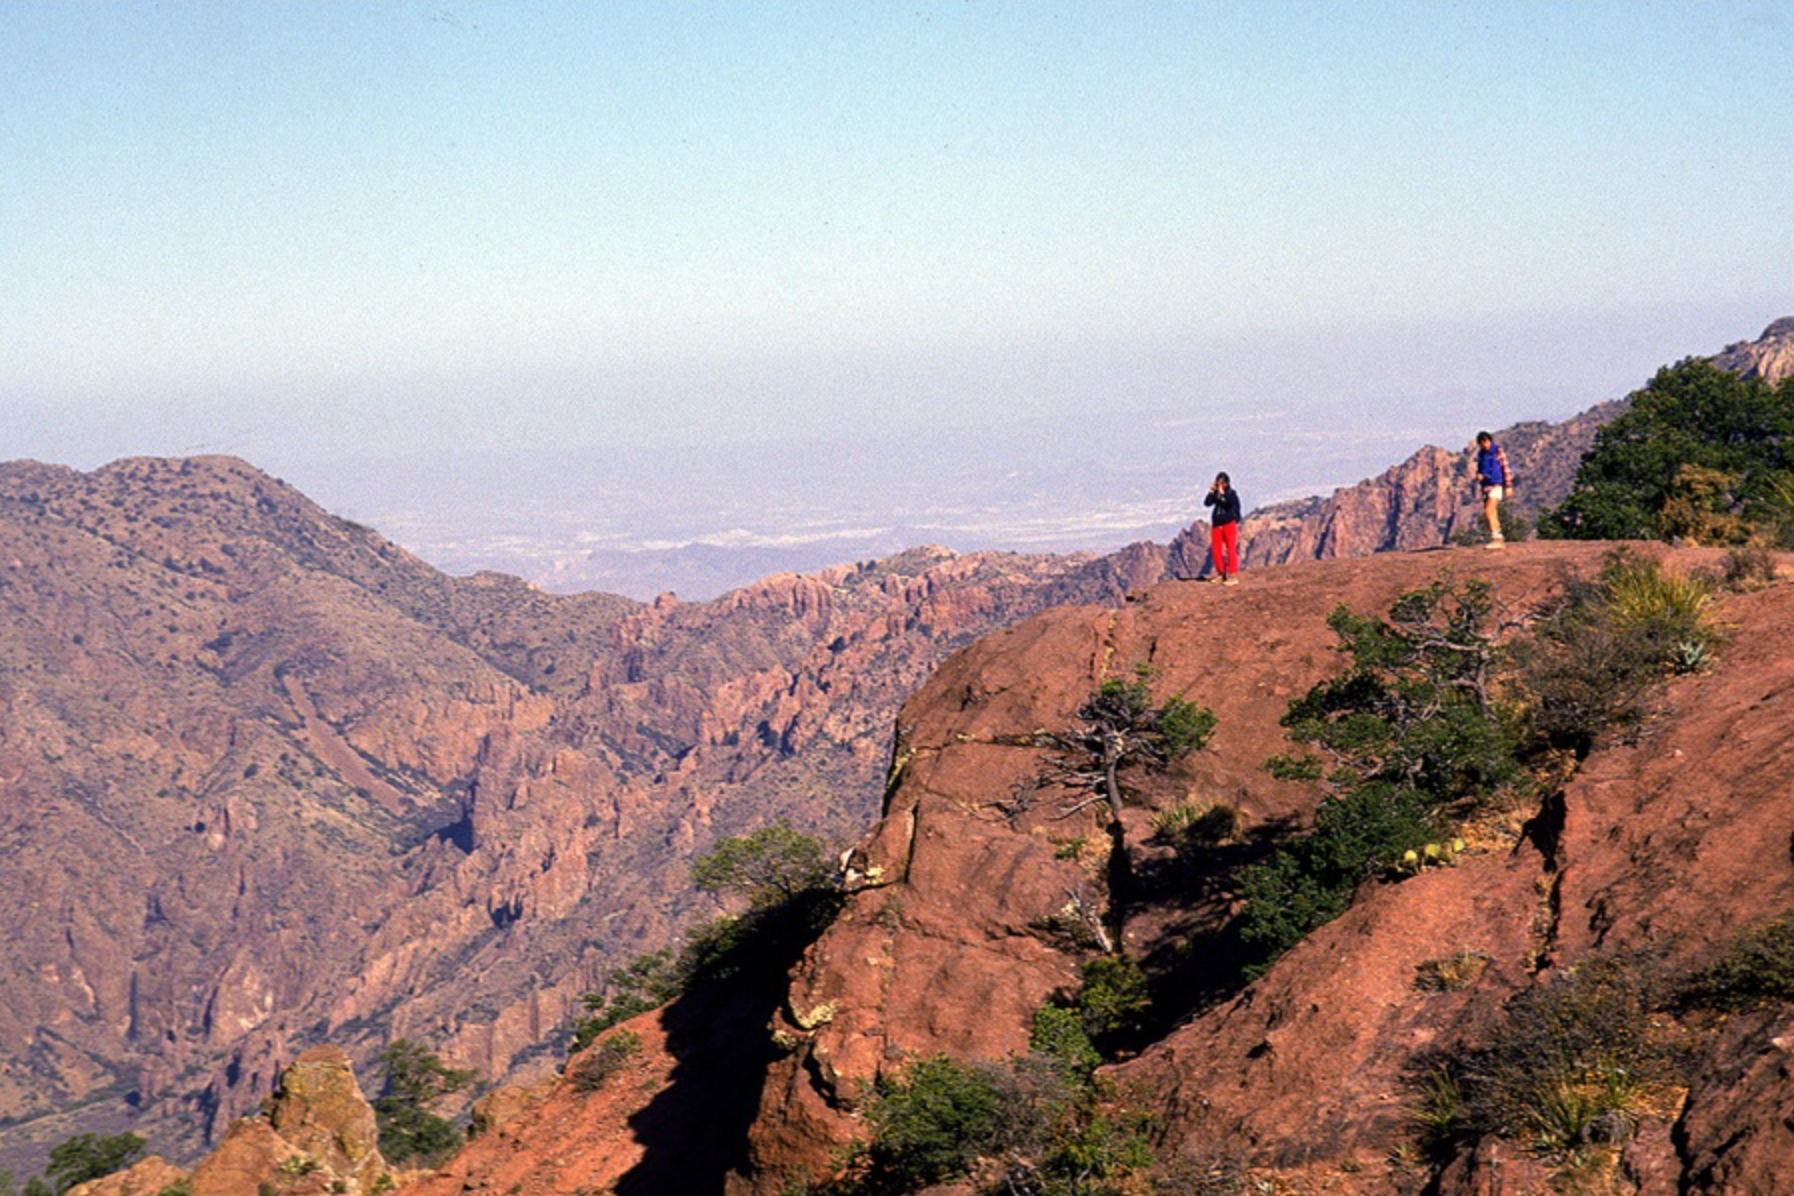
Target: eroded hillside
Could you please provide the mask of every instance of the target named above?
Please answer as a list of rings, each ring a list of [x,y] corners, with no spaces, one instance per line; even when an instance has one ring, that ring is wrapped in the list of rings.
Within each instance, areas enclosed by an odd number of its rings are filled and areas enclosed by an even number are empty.
[[[1095,947],[1063,933],[1068,903],[1101,893],[1100,865],[1085,848],[1099,820],[1059,817],[1038,732],[1065,726],[1097,684],[1145,662],[1158,671],[1155,687],[1213,706],[1221,719],[1208,747],[1142,788],[1124,817],[1137,866],[1168,865],[1153,815],[1191,798],[1232,803],[1245,815],[1239,843],[1290,834],[1313,816],[1314,786],[1269,775],[1263,761],[1290,748],[1279,720],[1290,700],[1342,666],[1326,616],[1339,603],[1372,612],[1441,575],[1490,580],[1502,610],[1517,615],[1600,564],[1607,545],[1527,545],[1505,552],[1417,553],[1262,570],[1237,589],[1173,582],[1146,589],[1120,609],[1057,609],[986,638],[950,659],[900,714],[899,778],[854,863],[857,885],[839,918],[805,954],[752,1042],[735,1022],[682,1001],[630,1025],[644,1042],[618,1080],[590,1094],[563,1080],[484,1137],[419,1192],[721,1191],[778,1194],[834,1174],[851,1143],[869,1138],[870,1093],[924,1059],[1001,1060],[1028,1052],[1034,1011],[1075,987]],[[1160,890],[1129,913],[1122,946],[1154,976],[1159,1036],[1102,1074],[1151,1114],[1161,1158],[1230,1159],[1277,1192],[1482,1193],[1566,1190],[1558,1162],[1500,1137],[1471,1135],[1423,1148],[1421,1067],[1489,1043],[1523,995],[1545,992],[1607,959],[1646,959],[1659,976],[1697,976],[1743,931],[1771,923],[1794,905],[1793,819],[1784,784],[1794,731],[1780,707],[1794,688],[1794,592],[1785,584],[1724,599],[1731,641],[1712,668],[1674,681],[1640,735],[1604,740],[1573,775],[1483,825],[1451,864],[1365,886],[1353,906],[1247,984],[1227,957],[1230,904],[1214,887]],[[1680,1081],[1611,1130],[1599,1192],[1774,1192],[1794,1155],[1786,1120],[1785,1006],[1751,1012],[1668,1014],[1691,1064]],[[715,1138],[685,1138],[674,1112],[703,1108],[708,1080],[740,1083],[756,1058],[769,1059],[756,1110],[705,1120]],[[1714,552],[1664,553],[1671,572],[1714,565]]]
[[[1126,562],[924,552],[808,578],[776,577],[712,603],[642,605],[604,595],[550,596],[507,577],[450,578],[239,461],[124,461],[89,474],[21,462],[0,471],[0,882],[20,903],[0,953],[0,1106],[26,1167],[69,1132],[135,1123],[177,1156],[263,1096],[279,1063],[310,1043],[339,1042],[365,1063],[392,1035],[412,1034],[494,1077],[550,1062],[572,1012],[609,963],[667,939],[694,908],[684,862],[717,835],[779,819],[843,837],[875,812],[889,740],[889,710],[947,651],[987,630],[1059,601],[1116,599]]]

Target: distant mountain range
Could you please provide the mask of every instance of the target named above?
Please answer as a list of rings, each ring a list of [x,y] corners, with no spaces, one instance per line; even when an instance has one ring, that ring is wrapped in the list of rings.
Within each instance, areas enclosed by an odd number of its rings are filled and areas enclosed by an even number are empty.
[[[886,559],[770,578],[704,603],[551,594],[495,573],[452,578],[237,459],[125,460],[88,473],[25,461],[0,466],[0,889],[15,895],[11,932],[0,944],[0,1164],[35,1169],[48,1145],[78,1131],[137,1127],[164,1153],[183,1158],[265,1095],[278,1066],[308,1045],[331,1041],[365,1064],[391,1036],[410,1035],[495,1078],[543,1073],[558,1062],[579,995],[625,958],[663,943],[711,906],[688,887],[687,862],[720,836],[782,820],[846,843],[880,812],[897,707],[951,652],[1049,607],[1118,605],[1141,588],[1202,572],[1205,528],[1098,557],[909,550]],[[1247,520],[1247,567],[1442,545],[1476,518],[1465,455],[1428,448],[1378,477],[1320,498],[1255,511]],[[1610,403],[1565,423],[1503,429],[1526,510],[1560,499],[1595,429],[1620,408]],[[1741,368],[1783,369],[1794,324],[1782,320],[1764,341],[1728,348]]]

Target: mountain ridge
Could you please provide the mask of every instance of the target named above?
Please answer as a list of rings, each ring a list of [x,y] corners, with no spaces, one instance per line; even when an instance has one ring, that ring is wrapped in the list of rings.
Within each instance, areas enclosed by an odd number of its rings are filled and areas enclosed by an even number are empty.
[[[434,1041],[453,1062],[522,1080],[550,1070],[579,999],[606,971],[712,907],[688,890],[683,863],[715,838],[778,820],[846,840],[879,813],[898,704],[951,652],[1048,608],[1082,604],[1120,610],[1130,593],[1201,573],[1206,540],[1199,523],[1168,545],[1136,544],[1106,556],[1049,557],[918,549],[895,558],[767,579],[705,603],[548,594],[500,574],[452,578],[239,460],[216,457],[169,461],[133,457],[85,474],[39,463],[0,464],[0,882],[31,897],[19,932],[0,946],[0,1041],[22,1044],[0,1061],[0,1151],[23,1160],[74,1128],[136,1126],[167,1136],[169,1152],[188,1157],[268,1091],[284,1059],[317,1041],[337,1041],[364,1065],[391,1035]],[[1429,448],[1374,480],[1339,492],[1246,537],[1249,564],[1444,544],[1475,516],[1463,456]],[[1509,435],[1528,499],[1569,481],[1573,457],[1605,414]]]

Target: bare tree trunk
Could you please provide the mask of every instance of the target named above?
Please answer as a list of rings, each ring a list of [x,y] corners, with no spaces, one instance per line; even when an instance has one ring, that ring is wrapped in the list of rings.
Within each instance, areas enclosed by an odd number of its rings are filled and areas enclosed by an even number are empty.
[[[1105,791],[1112,817],[1108,829],[1111,842],[1108,871],[1110,937],[1117,947],[1124,941],[1126,909],[1131,897],[1131,863],[1126,842],[1122,811],[1122,797],[1117,775],[1122,755],[1121,737],[1111,730],[1104,733],[1103,763]]]
[[[1104,738],[1104,756],[1103,760],[1105,791],[1110,807],[1112,820],[1118,827],[1122,819],[1122,798],[1117,775],[1122,752],[1119,736],[1112,732],[1106,732]]]

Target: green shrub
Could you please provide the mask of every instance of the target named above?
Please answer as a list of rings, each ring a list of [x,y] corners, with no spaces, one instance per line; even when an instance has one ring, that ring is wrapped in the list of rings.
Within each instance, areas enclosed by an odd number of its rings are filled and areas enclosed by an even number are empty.
[[[1107,1085],[1038,1053],[1000,1063],[957,1063],[942,1055],[916,1062],[904,1077],[881,1079],[867,1114],[873,1135],[852,1165],[845,1192],[884,1196],[968,1178],[984,1189],[1048,1196],[1125,1196],[1139,1191],[1145,1170],[1152,1166],[1152,1118],[1116,1097]],[[1048,1016],[1049,1037],[1058,1045],[1072,1026]]]
[[[1712,583],[1701,575],[1666,571],[1656,560],[1618,549],[1609,555],[1601,574],[1603,597],[1611,618],[1623,629],[1661,628],[1666,636],[1679,640],[1703,639],[1713,635],[1706,614],[1712,599]]]
[[[1294,741],[1310,745],[1335,762],[1336,790],[1379,778],[1421,791],[1429,804],[1441,805],[1482,797],[1513,783],[1519,774],[1512,738],[1503,724],[1491,693],[1498,656],[1488,627],[1492,614],[1492,594],[1487,582],[1471,581],[1458,586],[1443,578],[1428,587],[1401,595],[1392,606],[1387,621],[1339,607],[1327,619],[1353,666],[1339,678],[1319,683],[1291,704],[1282,721]]]
[[[1150,996],[1145,974],[1137,963],[1123,955],[1111,954],[1086,961],[1081,968],[1083,982],[1074,1004],[1086,1034],[1099,1046],[1128,1038],[1139,1030],[1150,1007]]]
[[[702,891],[745,895],[751,909],[789,902],[802,894],[829,887],[834,867],[823,841],[783,825],[773,825],[744,836],[724,837],[708,852],[695,859],[690,870],[693,883]]]
[[[1462,1093],[1465,1128],[1529,1142],[1542,1149],[1564,1151],[1599,1142],[1619,1141],[1627,1135],[1653,1092],[1682,1080],[1683,1058],[1658,1015],[1670,993],[1658,968],[1641,958],[1595,956],[1510,1002],[1487,1044],[1464,1059],[1453,1075]]]
[[[1435,814],[1417,791],[1375,781],[1321,802],[1314,831],[1284,842],[1267,861],[1243,869],[1240,886],[1244,902],[1240,924],[1241,939],[1254,951],[1258,961],[1248,971],[1257,976],[1275,959],[1311,932],[1345,912],[1359,884],[1395,866],[1408,850],[1420,851],[1440,834]]]
[[[1236,807],[1227,804],[1202,801],[1189,801],[1155,813],[1152,819],[1153,838],[1173,848],[1182,856],[1189,856],[1221,845],[1233,839],[1239,833],[1240,813]]]
[[[1646,387],[1632,394],[1630,408],[1600,430],[1580,466],[1570,496],[1541,520],[1541,534],[1568,538],[1624,540],[1680,535],[1712,542],[1731,542],[1754,526],[1776,535],[1783,526],[1776,484],[1787,477],[1789,445],[1794,445],[1794,384],[1784,381],[1778,390],[1757,378],[1742,378],[1697,358],[1660,370]]]
[[[589,1093],[599,1089],[632,1058],[639,1054],[642,1048],[642,1041],[639,1035],[629,1030],[618,1030],[601,1041],[589,1052],[573,1060],[565,1071],[566,1078],[576,1090]]]
[[[684,981],[672,951],[663,949],[638,956],[623,968],[608,972],[606,989],[601,993],[586,993],[580,998],[591,1015],[575,1022],[572,1052],[583,1050],[605,1031],[622,1022],[665,1004],[678,994]]]
[[[1743,517],[1736,495],[1743,475],[1723,472],[1693,464],[1684,464],[1676,473],[1651,524],[1656,537],[1665,540],[1685,540],[1696,544],[1731,545],[1743,543],[1750,536],[1750,529]]]
[[[1534,625],[1532,635],[1516,648],[1520,687],[1529,700],[1528,725],[1536,743],[1585,755],[1604,734],[1638,726],[1648,714],[1665,679],[1671,674],[1704,668],[1722,634],[1710,616],[1712,582],[1700,577],[1667,572],[1654,560],[1619,549],[1609,555],[1596,581],[1567,578],[1559,598]]]
[[[387,1070],[382,1092],[372,1103],[379,1128],[379,1149],[388,1162],[398,1163],[413,1159],[433,1167],[458,1150],[463,1136],[453,1123],[432,1111],[443,1098],[476,1082],[475,1070],[448,1068],[433,1051],[406,1038],[398,1038],[381,1051],[378,1057]]]
[[[1063,1124],[1037,1165],[1011,1166],[1008,1178],[1008,1190],[1035,1191],[1044,1196],[1120,1196],[1138,1189],[1130,1181],[1155,1163],[1150,1137],[1155,1125],[1154,1118],[1142,1111],[1125,1105],[1097,1104],[1084,1116]]]
[[[1314,781],[1322,779],[1325,773],[1323,762],[1316,756],[1297,756],[1290,754],[1276,754],[1265,760],[1264,769],[1276,779],[1294,781]]]
[[[1003,1098],[999,1069],[992,1065],[964,1065],[940,1055],[917,1062],[901,1080],[881,1080],[868,1117],[873,1135],[867,1150],[869,1191],[907,1191],[965,1176],[978,1159],[997,1150]]]
[[[146,1144],[144,1139],[132,1133],[105,1135],[85,1133],[70,1138],[52,1148],[44,1174],[58,1196],[76,1185],[120,1171],[136,1160]]]
[[[1030,1050],[1053,1065],[1060,1073],[1080,1083],[1086,1083],[1103,1060],[1084,1025],[1083,1018],[1077,1010],[1047,1004],[1036,1012],[1030,1034]]]
[[[1385,620],[1338,607],[1327,620],[1353,664],[1342,676],[1317,684],[1290,705],[1282,721],[1292,739],[1319,751],[1308,758],[1274,757],[1265,766],[1277,776],[1319,778],[1324,789],[1313,830],[1280,843],[1268,858],[1241,871],[1240,940],[1254,955],[1245,972],[1253,977],[1307,934],[1345,911],[1361,883],[1396,868],[1410,851],[1423,860],[1429,843],[1449,841],[1450,821],[1523,782],[1516,738],[1494,696],[1498,658],[1490,630],[1494,599],[1487,582],[1454,583],[1444,575],[1432,585],[1398,596]]]
[[[1696,978],[1689,994],[1697,1003],[1740,1009],[1778,1003],[1794,1002],[1794,911],[1768,923],[1737,936],[1719,960]]]

